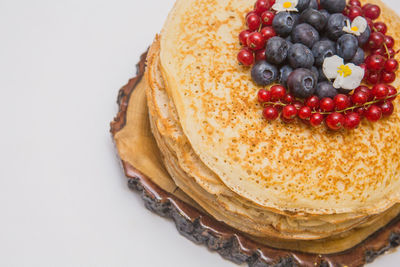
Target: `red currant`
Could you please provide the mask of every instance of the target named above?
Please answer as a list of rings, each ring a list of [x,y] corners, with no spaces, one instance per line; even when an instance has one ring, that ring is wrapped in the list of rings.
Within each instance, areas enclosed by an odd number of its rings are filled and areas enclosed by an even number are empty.
[[[263,115],[266,120],[270,121],[274,120],[278,118],[279,114],[278,110],[274,107],[270,106],[266,106],[263,111]]]
[[[378,32],[383,33],[381,34],[386,34],[387,30],[387,25],[385,23],[381,22],[375,22],[374,25],[374,29]]]
[[[367,119],[372,122],[375,122],[381,119],[382,117],[382,109],[379,107],[375,105],[371,105],[365,112],[365,114],[364,114]]]
[[[380,72],[374,72],[368,71],[366,77],[366,81],[370,84],[377,84],[380,80],[381,75]]]
[[[312,113],[312,112],[311,108],[307,106],[304,106],[299,109],[298,114],[299,118],[303,119],[304,120],[309,119],[311,117]]]
[[[246,18],[247,20],[248,16],[255,14],[253,15],[257,15],[257,13],[253,10],[247,13],[245,18]]]
[[[389,72],[393,72],[397,71],[397,70],[399,66],[398,61],[394,59],[389,59],[385,62],[384,69],[385,71]]]
[[[265,44],[266,42],[262,34],[258,32],[252,32],[248,37],[247,42],[247,46],[254,51],[259,50],[265,47]]]
[[[320,102],[318,97],[316,96],[312,96],[308,98],[305,103],[306,105],[307,106],[311,108],[312,110],[316,110],[319,106],[319,102]]]
[[[265,60],[266,58],[266,56],[265,49],[262,49],[255,52],[255,60],[257,61],[261,60]]]
[[[253,64],[254,62],[254,56],[252,52],[245,48],[238,53],[238,61],[242,64],[246,66],[249,66]]]
[[[389,92],[389,91],[388,87],[384,84],[376,84],[372,89],[372,94],[375,98],[376,99],[383,99],[387,97]]]
[[[379,48],[383,45],[384,41],[384,35],[382,33],[378,32],[372,32],[370,36],[367,44],[369,49],[375,49]]]
[[[335,106],[337,110],[343,110],[347,108],[351,105],[349,97],[343,94],[339,94],[335,96],[334,99]]]
[[[300,101],[296,100],[292,103],[296,108],[297,109],[299,110],[303,105],[304,104]]]
[[[270,1],[268,0],[257,0],[257,1],[254,6],[254,11],[259,15],[260,15],[264,12],[270,9],[271,7]]]
[[[268,91],[264,89],[260,89],[258,93],[258,101],[261,103],[269,102],[271,98],[271,94],[270,91]]]
[[[364,17],[366,20],[368,25],[372,32],[373,26],[373,21],[369,18]]]
[[[352,113],[346,114],[343,126],[344,126],[344,128],[349,130],[354,129],[358,127],[361,121],[361,117],[358,113],[354,112],[350,112]]]
[[[379,107],[380,107],[382,111],[382,114],[385,118],[385,116],[389,116],[393,114],[394,110],[394,106],[393,106],[392,102],[388,101],[386,101],[379,105]]]
[[[351,100],[353,104],[357,105],[361,105],[365,104],[368,100],[368,95],[367,93],[362,91],[357,91],[359,92],[356,92],[351,96]]]
[[[380,71],[382,70],[385,64],[385,59],[383,56],[374,54],[369,56],[364,60],[368,69],[369,70],[373,72]]]
[[[364,16],[373,20],[377,19],[380,15],[381,11],[379,7],[380,6],[375,5],[371,4],[373,5],[366,6],[365,9],[363,7],[364,15]]]
[[[284,98],[286,94],[286,90],[283,86],[279,85],[275,85],[270,88],[271,93],[271,100],[274,101],[280,100]]]
[[[247,25],[249,29],[249,30],[253,31],[258,30],[261,24],[261,20],[259,16],[255,14],[249,14],[246,19]]]
[[[387,100],[392,101],[398,96],[395,96],[397,94],[397,90],[391,85],[387,85],[389,91],[388,96],[394,96],[392,97]]]
[[[294,105],[288,105],[284,107],[282,111],[282,116],[286,119],[291,120],[295,118],[298,112],[298,111]]]
[[[248,30],[246,30],[242,31],[239,35],[239,39],[240,43],[241,44],[245,46],[247,45],[247,40],[249,36],[252,32]]]
[[[333,99],[329,98],[323,98],[320,102],[320,107],[322,111],[327,112],[333,111],[335,107],[335,103],[334,103]]]
[[[356,17],[364,15],[363,14],[361,7],[357,6],[351,6],[348,8],[348,12],[347,16],[352,20],[354,20]]]
[[[271,11],[266,11],[261,14],[261,16],[262,24],[266,26],[272,26],[272,23],[275,16],[275,13]]]
[[[342,128],[345,120],[343,114],[335,112],[334,112],[330,114],[329,114],[326,119],[325,122],[328,127],[333,130],[338,130]]]
[[[354,108],[354,112],[355,112],[361,117],[363,117],[366,111],[366,108],[364,107],[359,107],[355,109]]]
[[[389,72],[383,71],[381,74],[381,82],[388,84],[392,83],[394,82],[396,78],[396,74],[393,72]]]
[[[276,36],[276,32],[275,31],[271,26],[266,26],[268,27],[263,27],[260,32],[263,37],[266,40],[264,41],[268,41],[271,38],[275,36]]]
[[[294,96],[290,94],[286,94],[283,100],[285,103],[289,104],[293,104],[295,101],[296,100]]]
[[[310,120],[310,124],[315,127],[320,126],[324,119],[324,116],[321,114],[319,113],[315,113],[311,115]]]
[[[361,7],[361,4],[359,0],[350,0],[348,3],[349,6],[356,6]]]
[[[366,93],[367,95],[367,101],[373,100],[373,97],[370,89],[366,86],[360,85],[362,86],[357,87],[354,91],[354,94],[361,91]]]
[[[393,37],[391,36],[386,35],[385,37],[384,35],[384,42],[388,48],[393,48],[395,43],[395,41]]]
[[[382,47],[375,49],[371,51],[371,54],[379,55],[384,56],[385,54],[385,49]]]

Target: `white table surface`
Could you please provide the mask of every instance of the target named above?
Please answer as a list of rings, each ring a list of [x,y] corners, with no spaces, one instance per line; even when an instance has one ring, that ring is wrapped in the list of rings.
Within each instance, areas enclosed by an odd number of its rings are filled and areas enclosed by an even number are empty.
[[[144,208],[142,200],[128,189],[109,132],[109,123],[116,113],[117,107],[115,103],[118,90],[135,72],[135,64],[162,26],[174,0],[145,1],[141,0],[38,0],[34,1],[12,0],[0,0],[0,117],[1,121],[0,146],[0,266],[185,266],[236,266],[202,246],[198,246],[178,234],[173,223],[152,213]],[[370,266],[399,266],[400,253],[393,253],[380,259]],[[400,8],[400,3],[395,0],[386,0],[391,6]]]

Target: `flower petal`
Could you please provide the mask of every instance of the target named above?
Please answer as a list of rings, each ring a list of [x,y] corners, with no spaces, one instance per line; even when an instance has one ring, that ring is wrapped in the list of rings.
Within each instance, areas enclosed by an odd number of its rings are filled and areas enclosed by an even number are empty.
[[[272,7],[272,9],[278,12],[286,11],[285,10],[283,6],[283,3],[280,3],[278,0]]]
[[[368,24],[366,20],[366,19],[361,16],[359,16],[355,18],[352,23],[352,27],[356,26],[358,29],[358,31],[361,35],[361,33],[365,32],[365,31],[367,28]]]
[[[341,88],[347,90],[352,90],[358,87],[361,83],[364,76],[364,69],[352,63],[347,64],[347,66],[349,66],[352,71],[352,75],[346,77],[340,76],[343,77],[343,81],[341,83]]]
[[[344,64],[344,60],[343,59],[336,55],[334,55],[334,56],[326,58],[325,59],[323,63],[323,72],[328,79],[333,79],[337,77],[338,75],[338,67]]]

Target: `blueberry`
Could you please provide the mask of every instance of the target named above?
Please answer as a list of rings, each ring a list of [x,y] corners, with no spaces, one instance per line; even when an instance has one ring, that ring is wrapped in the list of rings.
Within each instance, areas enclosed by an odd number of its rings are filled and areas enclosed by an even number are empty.
[[[310,0],[299,0],[297,5],[296,8],[297,8],[299,12],[301,12],[308,8],[310,4]]]
[[[281,64],[286,60],[288,53],[289,49],[289,45],[288,44],[283,38],[279,37],[276,36],[269,39],[267,43],[266,49],[267,61],[273,64]]]
[[[251,72],[251,76],[254,82],[259,85],[264,86],[268,85],[276,81],[278,76],[278,72],[277,68],[273,65],[270,64],[263,60],[260,60],[253,65]]]
[[[350,34],[343,34],[338,40],[336,46],[336,51],[338,56],[342,58],[346,61],[351,60],[355,55],[357,51],[358,47],[358,41],[357,39],[354,35]]]
[[[318,71],[319,73],[318,78],[318,82],[328,81],[328,80],[323,71],[322,68],[319,68]]]
[[[336,54],[336,51],[335,46],[333,42],[329,40],[322,40],[324,41],[320,41],[316,42],[312,48],[312,52],[314,57],[315,57],[315,65],[318,66],[322,66],[323,62],[325,58],[330,57]]]
[[[280,12],[275,15],[275,16],[272,24],[273,28],[278,35],[282,37],[287,37],[292,31],[293,27],[297,25],[299,16],[298,14],[286,12]]]
[[[314,94],[317,81],[317,79],[314,74],[311,70],[302,68],[299,68],[295,70],[289,75],[287,83],[288,87],[288,88],[293,95],[298,98],[306,98],[313,95]]]
[[[343,27],[347,25],[347,21],[351,22],[350,21],[347,17],[340,13],[335,13],[337,14],[332,14],[329,18],[325,29],[327,33],[327,36],[332,40],[336,40],[346,32],[343,31]]]
[[[366,44],[369,39],[371,32],[369,25],[364,32],[360,34],[361,35],[357,37],[360,48],[361,47],[365,44]]]
[[[312,8],[318,10],[319,7],[318,4],[317,0],[310,0],[309,6],[307,7]]]
[[[301,13],[300,18],[300,22],[304,22],[309,24],[319,31],[323,30],[327,22],[327,20],[326,16],[321,13],[317,10],[315,9],[309,8],[307,9]]]
[[[320,13],[326,17],[327,20],[327,22],[331,14],[326,10],[324,9],[319,10]]]
[[[297,43],[293,45],[289,51],[288,56],[289,63],[291,67],[295,69],[298,68],[306,68],[310,69],[314,64],[314,57],[311,50],[303,44]]]
[[[288,42],[292,43],[291,35],[290,35],[286,37],[285,40]]]
[[[294,27],[291,35],[294,43],[301,43],[305,45],[310,48],[319,40],[319,34],[317,30],[310,25],[306,23],[302,23]]]
[[[337,91],[330,82],[326,81],[325,82],[321,82],[317,84],[315,92],[316,95],[321,99],[328,97],[330,98],[334,98],[338,93]]]
[[[280,68],[279,80],[280,84],[281,84],[286,87],[287,85],[287,80],[289,76],[293,70],[289,65],[285,65]]]
[[[356,64],[356,65],[360,65],[360,64],[364,63],[364,59],[365,55],[364,50],[362,48],[358,48],[356,53],[352,59],[351,58],[350,62]]]
[[[346,0],[320,0],[320,3],[323,9],[326,9],[328,12],[333,13],[342,13],[344,10],[346,6]]]
[[[311,70],[314,74],[317,80],[318,80],[319,74],[318,68],[314,66],[312,66]]]

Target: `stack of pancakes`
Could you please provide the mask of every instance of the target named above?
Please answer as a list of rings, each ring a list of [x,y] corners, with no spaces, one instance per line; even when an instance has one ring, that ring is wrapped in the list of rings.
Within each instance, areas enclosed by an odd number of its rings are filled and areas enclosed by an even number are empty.
[[[257,102],[256,94],[260,88],[251,81],[250,69],[237,65],[236,54],[241,49],[236,37],[244,26],[244,16],[252,7],[248,0],[178,0],[169,16],[161,34],[155,40],[148,53],[145,83],[151,128],[163,158],[165,167],[176,184],[180,188],[213,217],[248,235],[259,242],[281,248],[318,253],[328,253],[342,251],[355,245],[386,224],[399,213],[400,191],[400,110],[397,106],[395,114],[375,124],[364,121],[360,127],[353,131],[331,132],[324,127],[313,128],[299,121],[288,124],[278,121],[268,122],[262,119],[262,109]],[[381,19],[389,26],[389,34],[398,39],[395,30],[399,22],[397,16],[379,1],[368,1],[380,5],[382,9]]]

